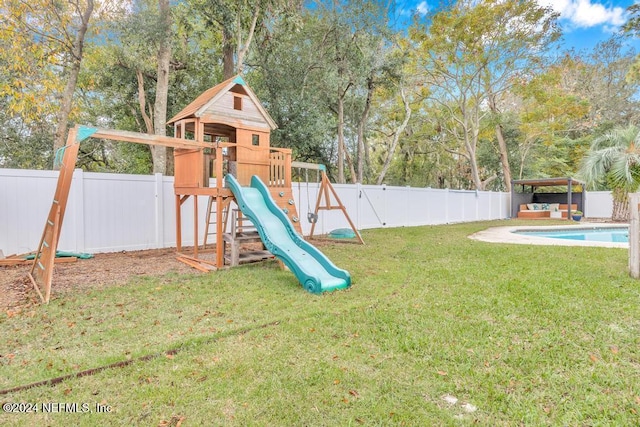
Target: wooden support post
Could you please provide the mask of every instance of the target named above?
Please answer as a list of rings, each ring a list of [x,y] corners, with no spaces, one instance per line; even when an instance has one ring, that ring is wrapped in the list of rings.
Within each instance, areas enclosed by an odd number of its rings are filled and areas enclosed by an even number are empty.
[[[330,194],[328,190],[330,183],[324,172],[321,172],[321,194],[324,194],[325,200],[325,206],[329,209],[331,209],[331,201]]]
[[[219,269],[224,266],[224,248],[223,235],[224,231],[222,226],[223,224],[223,218],[222,214],[223,208],[223,199],[220,195],[216,199],[216,265]]]
[[[291,167],[292,162],[291,159],[292,155],[291,150],[287,150],[284,154],[285,154],[285,161],[284,168],[285,178],[284,187],[287,188],[291,188],[292,186],[292,165]]]
[[[181,252],[182,248],[181,247],[182,242],[181,229],[181,200],[180,195],[176,194],[175,196],[176,212],[176,248],[177,252]]]
[[[629,270],[631,277],[638,279],[640,276],[640,193],[629,194],[630,212],[629,237]]]
[[[224,250],[223,233],[224,231],[222,227],[223,219],[222,215],[223,207],[223,198],[221,195],[223,187],[223,155],[222,148],[219,144],[216,148],[216,162],[215,166],[216,182],[216,187],[218,191],[218,194],[216,198],[216,267],[221,269],[224,265]]]
[[[193,207],[194,211],[193,215],[194,227],[194,257],[197,258],[198,252],[199,239],[198,238],[198,197],[197,195],[193,195]]]

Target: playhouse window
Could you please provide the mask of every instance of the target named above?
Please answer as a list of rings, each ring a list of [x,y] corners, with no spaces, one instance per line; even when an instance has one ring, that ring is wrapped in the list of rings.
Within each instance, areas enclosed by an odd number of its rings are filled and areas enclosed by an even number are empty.
[[[242,98],[240,97],[234,96],[234,109],[237,110],[242,110]]]
[[[252,145],[255,146],[259,146],[259,139],[260,141],[259,135],[255,134],[252,134]]]

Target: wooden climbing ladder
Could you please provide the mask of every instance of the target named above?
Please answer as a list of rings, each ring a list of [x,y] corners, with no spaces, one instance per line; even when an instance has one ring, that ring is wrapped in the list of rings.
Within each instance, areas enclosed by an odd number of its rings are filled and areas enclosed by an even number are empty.
[[[76,162],[81,141],[90,135],[79,134],[78,128],[72,128],[69,133],[66,145],[56,152],[55,166],[61,154],[60,173],[52,204],[47,218],[42,236],[36,252],[32,267],[28,275],[36,291],[43,302],[48,303],[50,298],[53,268],[59,239]]]
[[[216,210],[215,211],[216,203],[216,198],[212,196],[209,196],[208,199],[206,220],[205,223],[205,229],[203,245],[203,249],[206,250],[208,240],[209,236],[215,236],[217,228],[216,221],[217,214],[215,216]],[[226,218],[223,219],[223,229],[227,228],[226,227]]]

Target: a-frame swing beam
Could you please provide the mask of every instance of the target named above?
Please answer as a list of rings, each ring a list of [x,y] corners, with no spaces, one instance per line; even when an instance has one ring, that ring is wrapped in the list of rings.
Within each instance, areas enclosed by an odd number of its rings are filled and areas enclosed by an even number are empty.
[[[328,178],[323,165],[318,165],[321,175],[321,181],[315,208],[314,214],[317,219],[319,210],[341,210],[344,216],[348,222],[356,237],[360,244],[364,244],[364,241],[356,227],[353,223],[338,195]],[[313,238],[316,222],[312,222],[309,238]],[[334,197],[337,204],[333,205],[331,201],[331,194]],[[324,204],[322,204],[323,198],[324,200]]]
[[[109,129],[93,128],[94,132],[90,137],[106,139],[123,142],[127,142],[151,145],[165,146],[166,147],[192,149],[197,148],[201,149],[206,148],[212,148],[215,144],[209,143],[205,143],[192,140],[156,135],[146,134],[128,131],[114,130]],[[88,129],[80,125],[80,128]]]

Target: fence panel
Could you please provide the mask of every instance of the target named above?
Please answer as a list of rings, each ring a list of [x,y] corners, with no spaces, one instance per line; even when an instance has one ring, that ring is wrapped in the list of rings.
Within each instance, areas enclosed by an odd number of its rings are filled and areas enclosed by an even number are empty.
[[[75,170],[59,246],[61,250],[93,253],[171,247],[176,245],[175,218],[176,214],[173,177],[94,173]],[[356,227],[360,229],[424,225],[508,218],[510,209],[509,194],[503,193],[447,190],[441,189],[342,184],[335,184],[334,187]],[[35,250],[39,241],[55,190],[58,172],[50,171],[0,169],[0,248],[5,254],[24,253]],[[304,234],[311,230],[306,215],[315,208],[319,187],[318,183],[293,183],[293,192]],[[322,211],[316,227],[316,234],[325,234],[335,229],[349,227],[340,210]],[[189,198],[181,207],[183,245],[193,245],[193,198]],[[199,225],[199,243],[204,239],[207,197],[198,197]],[[590,195],[588,209],[602,205]]]
[[[407,196],[407,213],[406,226],[416,226],[421,225],[428,221],[429,221],[429,214],[432,203],[431,204],[430,194],[434,194],[436,193],[431,193],[425,189],[405,187],[405,192]]]
[[[24,253],[35,249],[40,240],[51,205],[58,173],[53,171],[41,171],[0,169],[0,248],[5,254]],[[62,237],[68,240],[72,230],[69,225],[74,221],[67,218],[61,231]],[[66,208],[69,214],[73,216],[73,209]]]
[[[410,208],[408,199],[410,192],[407,187],[393,187],[387,186],[385,192],[385,205],[386,227],[396,227],[405,226],[409,223],[408,216],[416,213],[414,212],[410,212],[411,208]]]
[[[101,174],[83,174],[84,178],[84,195],[86,199],[84,206],[84,247],[97,252],[107,252],[119,250],[134,250],[158,247],[156,232],[158,228],[157,219],[156,203],[158,199],[156,192],[156,182],[153,176],[148,176]],[[77,170],[73,178],[79,176]]]
[[[593,191],[587,193],[584,215],[587,217],[596,218],[611,218],[613,210],[613,200],[610,191]]]
[[[361,229],[379,228],[387,226],[386,209],[386,203],[385,199],[386,193],[386,186],[360,185],[357,202],[359,207],[359,220],[356,226]],[[340,192],[344,186],[336,186],[336,190]],[[346,206],[349,213],[352,206]]]

